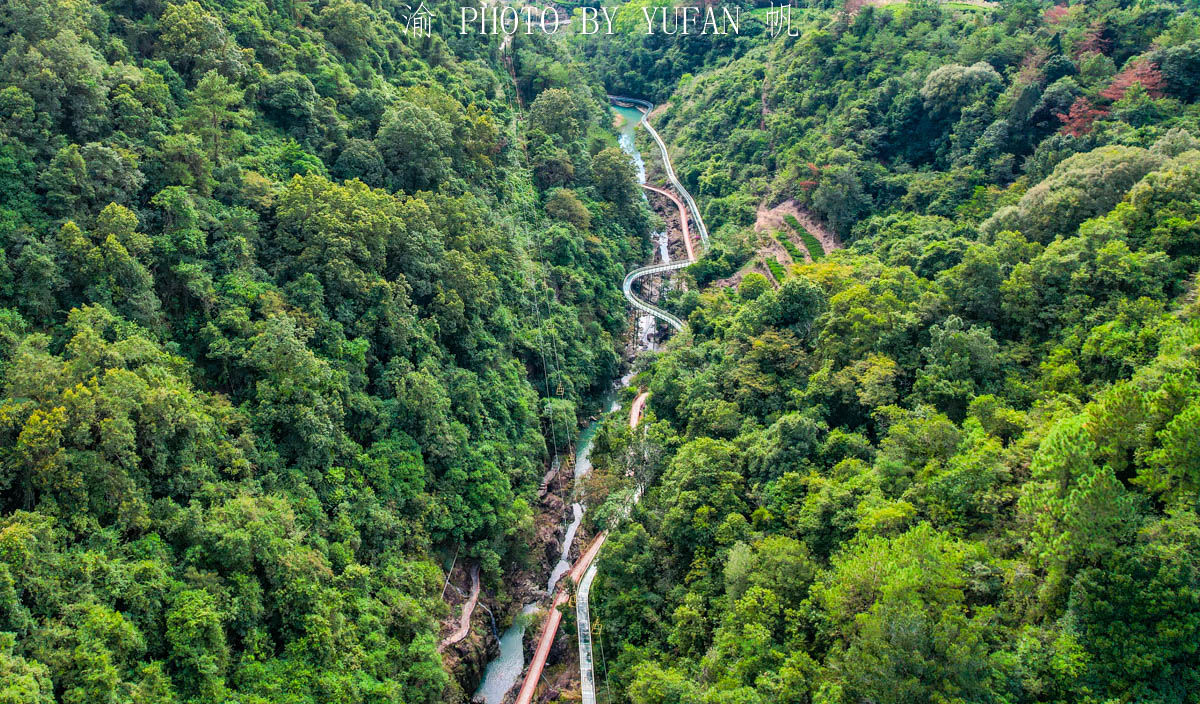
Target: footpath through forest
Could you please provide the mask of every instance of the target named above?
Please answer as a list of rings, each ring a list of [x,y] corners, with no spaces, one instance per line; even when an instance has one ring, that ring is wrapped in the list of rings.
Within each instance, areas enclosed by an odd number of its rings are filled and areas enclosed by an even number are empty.
[[[474,564],[470,570],[471,588],[470,595],[461,612],[458,628],[450,635],[441,641],[438,647],[439,652],[447,647],[464,639],[470,631],[471,618],[478,600],[480,589],[479,564]]]

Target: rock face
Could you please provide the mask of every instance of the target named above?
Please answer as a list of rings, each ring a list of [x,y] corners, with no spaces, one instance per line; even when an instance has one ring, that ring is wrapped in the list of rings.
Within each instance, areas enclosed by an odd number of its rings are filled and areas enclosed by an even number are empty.
[[[566,504],[562,497],[552,491],[546,497],[542,504],[542,510],[535,523],[535,532],[534,541],[536,546],[540,547],[541,565],[545,567],[547,572],[557,563],[562,551],[562,539],[565,533],[563,525],[563,520],[566,515]]]
[[[562,543],[570,517],[569,500],[574,481],[571,464],[565,464],[552,474],[546,485],[546,491],[537,505],[532,539],[529,552],[532,559],[529,565],[512,565],[504,576],[504,585],[500,595],[487,588],[486,579],[479,601],[496,615],[497,627],[502,629],[520,612],[522,605],[542,600],[547,579],[562,554]],[[443,665],[453,679],[444,700],[450,704],[468,703],[482,681],[487,664],[499,654],[499,644],[494,636],[487,609],[477,607],[472,617],[471,633],[461,641],[448,647],[443,654]],[[535,648],[542,621],[536,621],[530,628],[524,643],[527,650]],[[583,538],[581,529],[571,550],[572,556],[578,553],[578,544]],[[458,570],[450,581],[462,592],[466,586],[458,584]],[[508,699],[515,697],[515,686]],[[564,652],[573,652],[573,648],[566,648]],[[458,608],[452,603],[451,610]]]
[[[471,693],[477,690],[482,680],[487,663],[499,654],[499,644],[493,636],[487,613],[484,609],[477,609],[472,619],[472,629],[470,634],[463,640],[448,647],[443,654],[443,664],[458,687],[457,698],[450,701],[467,702]]]

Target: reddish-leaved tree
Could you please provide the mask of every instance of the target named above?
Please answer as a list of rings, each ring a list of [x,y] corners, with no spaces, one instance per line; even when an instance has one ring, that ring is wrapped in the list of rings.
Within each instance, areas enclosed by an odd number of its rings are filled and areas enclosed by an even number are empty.
[[[1163,96],[1164,79],[1159,69],[1145,59],[1137,59],[1129,62],[1125,68],[1113,78],[1109,86],[1102,91],[1100,95],[1113,101],[1117,101],[1123,98],[1130,87],[1135,83],[1140,83],[1147,93],[1154,98],[1159,98]]]
[[[1063,123],[1060,132],[1067,135],[1077,137],[1090,133],[1095,120],[1108,114],[1106,109],[1096,107],[1087,98],[1079,97],[1073,103],[1066,114],[1060,113],[1056,115]]]
[[[1091,25],[1081,41],[1075,48],[1076,58],[1088,53],[1099,53],[1107,55],[1111,48],[1112,42],[1106,36],[1106,27],[1103,20],[1097,20]]]
[[[866,0],[845,0],[843,6],[843,12],[847,15],[851,16],[856,15],[867,2]]]
[[[1044,12],[1043,19],[1046,24],[1056,24],[1062,21],[1070,12],[1070,7],[1065,4],[1060,4],[1052,7]]]

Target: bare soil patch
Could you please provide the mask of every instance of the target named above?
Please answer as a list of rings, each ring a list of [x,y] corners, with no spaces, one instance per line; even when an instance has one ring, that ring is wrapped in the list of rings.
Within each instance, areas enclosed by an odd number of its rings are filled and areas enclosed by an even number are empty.
[[[773,258],[786,268],[794,264],[802,264],[806,261],[795,262],[790,254],[776,238],[773,230],[759,233],[756,249],[758,253],[756,258],[764,261],[768,258]]]
[[[792,229],[784,220],[784,215],[791,215],[811,234],[819,241],[825,253],[845,247],[839,237],[817,219],[813,214],[802,207],[795,199],[790,199],[768,209],[765,204],[761,204],[757,212],[757,218],[754,226],[755,232],[766,232],[781,231],[789,234]],[[804,245],[794,237],[790,237],[799,248],[804,251]]]
[[[794,264],[810,263],[811,259],[806,247],[792,227],[785,222],[785,216],[790,215],[821,244],[823,250],[827,253],[844,247],[839,237],[792,198],[773,207],[767,207],[765,203],[759,206],[753,230],[757,233],[756,253],[752,260],[731,276],[713,281],[711,285],[725,287],[736,287],[748,273],[753,271],[764,275],[777,286],[781,283],[776,280],[765,263],[768,258],[773,258],[786,268]],[[778,232],[784,233],[804,256],[804,261],[796,262],[774,235]]]
[[[645,191],[652,210],[662,217],[666,225],[668,237],[668,250],[672,262],[687,258],[687,249],[683,239],[683,233],[680,221],[679,210],[675,203],[666,197],[652,191]],[[655,247],[654,261],[658,261],[657,241]],[[693,239],[693,246],[696,246],[695,235],[691,235]]]

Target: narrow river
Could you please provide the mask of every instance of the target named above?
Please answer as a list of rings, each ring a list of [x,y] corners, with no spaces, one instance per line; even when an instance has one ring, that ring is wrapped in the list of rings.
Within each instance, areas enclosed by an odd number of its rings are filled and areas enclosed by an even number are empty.
[[[538,610],[539,602],[524,604],[521,612],[500,638],[500,654],[487,665],[481,684],[473,697],[488,704],[500,704],[521,678],[525,665],[523,641],[525,632],[532,614]],[[632,158],[636,166],[639,183],[646,183],[645,163],[636,146],[633,132],[642,119],[642,113],[636,109],[612,106],[612,110],[624,118],[620,126],[619,144]],[[569,554],[572,542],[587,507],[581,502],[571,504],[571,517],[566,522],[563,553],[547,579],[547,593],[552,595],[557,582],[570,568]],[[599,422],[594,420],[583,427],[576,442],[575,485],[591,470],[590,453],[592,440]],[[652,349],[655,345],[650,338],[656,327],[653,316],[645,315],[638,318],[637,350]],[[601,403],[607,413],[617,409],[616,392],[628,384],[631,374],[614,381],[614,388]],[[653,233],[662,262],[670,261],[667,249],[668,235],[666,231]]]
[[[623,107],[612,105],[611,110],[622,118],[619,127],[619,144],[632,158],[635,164],[639,184],[645,184],[647,180],[645,161],[637,148],[635,138],[636,128],[641,122],[644,116],[640,110],[632,107]],[[657,344],[652,337],[657,327],[654,316],[648,315],[639,315],[637,322],[637,344],[639,349],[657,349]],[[652,234],[658,250],[658,258],[661,263],[671,262],[669,251],[669,234],[664,230]],[[646,198],[644,189],[641,197]]]
[[[539,602],[532,602],[524,605],[521,612],[500,638],[500,654],[487,665],[482,682],[474,697],[488,704],[499,704],[520,679],[525,665],[523,642],[525,631],[532,614],[539,609]],[[546,590],[548,594],[553,594],[558,581],[570,568],[570,547],[587,508],[584,504],[577,502],[571,505],[572,515],[566,526],[562,555],[549,576]],[[591,442],[598,428],[598,421],[593,421],[582,427],[577,441],[574,479],[576,483],[591,470],[590,456]],[[616,391],[627,382],[628,378],[622,378],[610,393],[605,396],[603,404],[606,413],[617,409]]]

